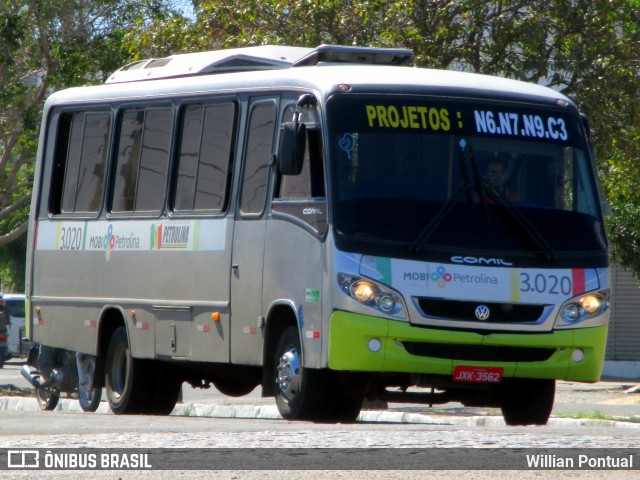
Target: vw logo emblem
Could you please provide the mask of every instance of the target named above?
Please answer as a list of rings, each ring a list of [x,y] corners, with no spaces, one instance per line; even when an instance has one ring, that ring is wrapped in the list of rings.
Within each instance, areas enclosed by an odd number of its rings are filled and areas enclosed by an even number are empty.
[[[475,311],[475,315],[477,319],[481,321],[488,320],[490,316],[490,309],[485,305],[480,305],[476,307]]]

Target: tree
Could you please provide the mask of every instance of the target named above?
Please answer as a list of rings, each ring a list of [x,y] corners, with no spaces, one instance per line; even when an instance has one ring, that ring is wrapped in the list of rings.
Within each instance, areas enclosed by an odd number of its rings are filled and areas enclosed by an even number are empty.
[[[3,261],[0,277],[4,287],[20,291],[24,290],[24,271],[25,239],[42,106],[48,94],[54,90],[103,81],[110,73],[124,64],[130,58],[121,47],[126,30],[133,22],[154,17],[169,9],[162,0],[117,1],[105,0],[6,0],[0,7],[0,41],[3,47],[0,53],[0,257]],[[16,240],[20,243],[7,246]]]

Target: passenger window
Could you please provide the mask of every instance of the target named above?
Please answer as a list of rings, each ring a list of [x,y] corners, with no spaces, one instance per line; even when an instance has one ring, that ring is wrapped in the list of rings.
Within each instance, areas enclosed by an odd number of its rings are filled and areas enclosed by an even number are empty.
[[[267,101],[254,104],[250,116],[249,131],[246,148],[244,173],[241,200],[241,213],[259,215],[264,211],[266,200],[269,171],[269,167],[272,161],[273,143],[276,109],[276,104],[272,101]]]
[[[111,210],[115,212],[120,212],[133,211],[135,192],[138,170],[142,136],[142,128],[144,120],[144,109],[129,109],[124,112],[121,117],[120,133],[118,145],[118,154],[116,168],[116,177],[114,183],[112,206]]]
[[[162,210],[165,196],[165,189],[171,141],[172,125],[172,108],[138,108],[125,110],[121,116],[121,122],[111,211],[116,212],[158,212]]]
[[[181,124],[182,137],[174,201],[174,211],[223,211],[227,209],[236,130],[236,105],[231,103],[212,105],[190,105],[184,109]]]
[[[77,112],[60,115],[58,138],[55,155],[57,159],[54,168],[52,183],[52,192],[53,196],[50,210],[52,214],[69,213],[97,213],[101,205],[104,181],[105,166],[107,162],[110,127],[110,116],[108,112]]]

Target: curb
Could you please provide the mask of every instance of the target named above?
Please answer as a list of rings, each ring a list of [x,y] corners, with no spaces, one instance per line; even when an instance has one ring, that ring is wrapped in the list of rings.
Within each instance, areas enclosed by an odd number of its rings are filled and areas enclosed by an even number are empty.
[[[358,422],[367,423],[398,423],[452,426],[497,428],[506,426],[502,416],[457,416],[429,415],[417,413],[397,412],[374,410],[363,410],[358,417]],[[268,419],[277,420],[282,419],[275,405],[229,405],[184,403],[177,405],[171,414],[173,416],[221,418]],[[585,427],[590,428],[640,428],[640,423],[612,420],[557,418],[552,417],[546,425],[550,427],[567,428]],[[18,397],[0,397],[0,411],[40,411],[36,398]],[[79,413],[84,413],[76,399],[61,399],[55,410],[64,412]],[[102,402],[98,409],[95,413],[112,415],[107,402]]]

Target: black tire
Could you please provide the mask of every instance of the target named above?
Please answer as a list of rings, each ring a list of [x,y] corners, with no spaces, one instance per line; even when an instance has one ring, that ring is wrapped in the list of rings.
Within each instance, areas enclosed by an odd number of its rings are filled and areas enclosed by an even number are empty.
[[[322,371],[303,368],[303,360],[298,330],[294,327],[287,327],[282,333],[278,342],[274,359],[273,377],[275,384],[275,399],[278,410],[284,419],[291,420],[302,420],[321,421],[325,415],[326,377]]]
[[[57,406],[60,398],[58,394],[55,393],[48,389],[43,388],[39,388],[35,390],[38,404],[41,410],[48,411],[54,410]]]
[[[235,397],[239,397],[244,396],[252,392],[258,385],[254,382],[243,382],[242,380],[232,381],[225,379],[216,379],[213,383],[217,390],[221,393],[228,396]]]
[[[336,423],[334,422],[345,423],[352,423],[356,421],[361,411],[364,400],[364,396],[357,385],[350,385],[340,382],[336,379],[330,378],[326,385],[332,393],[325,405],[322,421]]]
[[[32,343],[32,347],[29,350],[27,357],[26,364],[37,370],[38,368],[39,345],[33,344]]]
[[[102,389],[97,387],[90,389],[84,389],[79,386],[78,393],[79,402],[82,410],[85,412],[95,412],[98,408],[100,404],[102,395]]]
[[[155,361],[149,363],[147,366],[149,378],[151,379],[150,390],[152,394],[149,399],[149,403],[144,409],[144,413],[155,415],[169,415],[174,409],[180,394],[183,380],[171,365],[166,365]]]
[[[499,395],[502,413],[506,424],[510,426],[533,425],[546,425],[553,409],[555,393],[555,380],[539,379],[506,379],[500,388]]]
[[[78,393],[79,403],[83,412],[95,412],[98,408],[100,404],[102,395],[102,389],[98,387],[94,388],[92,386],[95,373],[95,360],[87,357],[81,358],[81,368],[85,371],[79,372]],[[86,384],[82,383],[81,377],[84,377],[91,381]]]
[[[106,377],[105,388],[108,402],[114,414],[132,414],[145,413],[151,399],[152,391],[150,393],[150,379],[148,373],[148,361],[132,358],[125,327],[119,327],[114,331],[109,344],[106,362]]]

